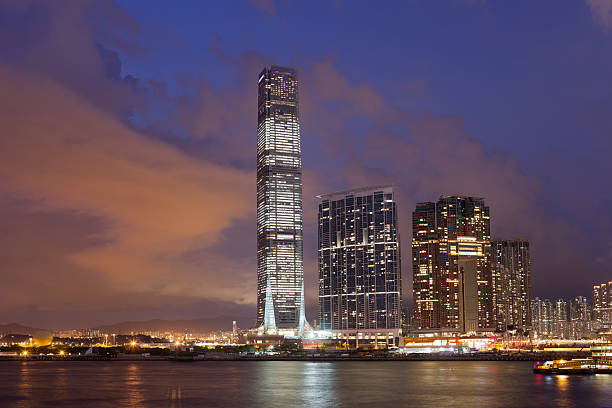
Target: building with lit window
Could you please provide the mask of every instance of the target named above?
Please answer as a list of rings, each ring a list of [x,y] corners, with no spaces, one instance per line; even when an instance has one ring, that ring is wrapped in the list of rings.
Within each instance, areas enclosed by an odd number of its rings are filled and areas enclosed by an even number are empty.
[[[482,198],[463,196],[441,196],[437,202],[418,203],[413,214],[413,253],[414,321],[413,328],[417,330],[433,330],[441,332],[456,332],[467,333],[479,331],[492,331],[495,327],[492,286],[492,272],[489,255],[491,243],[489,209]]]
[[[577,339],[586,338],[590,337],[592,331],[591,306],[588,302],[586,297],[582,296],[578,296],[571,299],[569,303],[569,312],[570,334],[570,338]]]
[[[397,210],[392,186],[385,185],[347,190],[319,196],[318,229],[319,301],[320,313],[320,329],[333,331],[335,338],[345,339],[352,347],[361,344],[396,344],[401,326],[401,273],[399,251],[399,235],[397,227]]]
[[[510,301],[509,294],[509,289],[507,285],[510,278],[510,270],[502,264],[494,262],[493,256],[491,259],[492,289],[492,301],[495,326],[496,330],[501,331],[505,331],[509,329],[507,319]]]
[[[440,314],[438,255],[439,247],[436,225],[436,206],[434,202],[418,203],[412,217],[413,238],[412,243],[413,271],[413,317],[412,326],[418,329],[426,329],[439,328]]]
[[[307,324],[305,318],[303,276],[303,225],[302,202],[302,177],[299,116],[298,111],[298,82],[296,72],[290,68],[273,66],[260,72],[258,84],[258,132],[257,157],[257,324],[260,331],[270,334],[300,335]]]
[[[522,239],[507,240],[493,239],[491,243],[491,257],[493,280],[493,304],[497,329],[505,330],[509,329],[522,330],[528,330],[532,327],[531,316],[531,287],[529,242]]]
[[[533,329],[538,336],[551,336],[553,333],[553,303],[548,299],[543,300],[538,297],[531,300],[531,307],[532,323]]]
[[[563,339],[567,339],[570,337],[568,319],[568,307],[567,302],[563,299],[557,299],[554,304],[553,319],[553,328],[552,326],[554,336]]]
[[[612,326],[612,281],[593,286],[593,319],[598,322],[605,329],[610,329]]]

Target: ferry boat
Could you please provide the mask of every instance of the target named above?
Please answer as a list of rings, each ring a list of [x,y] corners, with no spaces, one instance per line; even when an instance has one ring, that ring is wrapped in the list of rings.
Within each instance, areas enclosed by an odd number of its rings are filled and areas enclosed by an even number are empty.
[[[612,374],[612,343],[591,346],[591,357],[583,359],[559,360],[540,362],[536,362],[533,369],[534,373],[555,375],[559,374],[563,375],[572,374]]]

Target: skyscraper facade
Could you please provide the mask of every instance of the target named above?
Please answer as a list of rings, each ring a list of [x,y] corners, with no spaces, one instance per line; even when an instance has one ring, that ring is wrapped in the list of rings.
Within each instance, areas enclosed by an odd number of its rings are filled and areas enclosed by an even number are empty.
[[[568,312],[568,308],[567,303],[564,299],[557,299],[554,304],[553,319],[553,335],[560,338],[565,339],[569,338]]]
[[[491,258],[494,281],[493,294],[496,324],[497,328],[504,329],[512,328],[522,330],[528,330],[531,326],[531,294],[530,261],[529,242],[522,239],[506,240],[494,239],[491,243]]]
[[[492,296],[493,312],[495,324],[495,328],[500,331],[505,331],[509,329],[507,316],[510,302],[508,283],[510,279],[510,270],[502,264],[495,262],[493,257],[491,257],[492,281]],[[493,245],[491,251],[494,252],[494,248]]]
[[[582,296],[578,296],[569,300],[569,308],[570,337],[574,339],[588,338],[591,334],[592,323],[591,320],[591,306],[588,302],[586,297]]]
[[[413,270],[413,309],[414,313],[413,326],[418,329],[440,328],[439,268],[438,263],[439,245],[436,224],[436,204],[432,202],[417,203],[412,218],[413,235],[412,244]]]
[[[537,297],[531,300],[532,316],[532,323],[533,329],[539,336],[549,336],[553,334],[553,317],[554,311],[553,303],[548,299],[543,300]]]
[[[320,329],[330,330],[338,337],[353,341],[357,344],[364,342],[378,342],[393,343],[398,336],[401,325],[401,274],[399,250],[399,235],[397,225],[397,211],[392,186],[376,186],[343,191],[319,196],[318,233],[319,295],[320,317]]]
[[[612,325],[612,281],[593,286],[593,318],[603,326],[603,328],[609,329]]]
[[[489,209],[482,198],[463,196],[441,196],[437,203],[418,203],[413,216],[413,275],[415,322],[415,329],[437,329],[441,331],[452,331],[467,332],[493,330],[495,326],[493,308],[492,273],[489,254],[491,242]]]
[[[257,325],[264,333],[277,333],[300,334],[306,323],[304,310],[302,182],[300,131],[298,111],[298,82],[296,72],[290,68],[273,66],[260,72],[258,84],[258,132],[257,155],[257,272],[258,276],[257,299]]]

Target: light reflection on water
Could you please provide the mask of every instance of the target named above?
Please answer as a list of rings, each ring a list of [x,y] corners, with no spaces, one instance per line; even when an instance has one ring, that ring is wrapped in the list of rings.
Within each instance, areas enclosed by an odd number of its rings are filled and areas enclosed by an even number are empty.
[[[31,396],[32,382],[30,376],[30,365],[26,363],[19,364],[19,380],[17,384],[17,388],[15,396],[18,400],[22,399],[26,400],[30,394]],[[22,406],[21,404],[16,406]]]
[[[135,362],[131,362],[127,368],[123,383],[125,384],[126,388],[127,406],[138,406],[142,404],[144,400],[143,387],[142,389],[143,381],[140,372],[144,367],[141,367],[141,365]]]
[[[568,394],[569,380],[567,375],[560,375],[556,376],[552,376],[551,379],[553,381],[555,389],[557,390],[557,396],[555,400],[555,405],[560,408],[570,407],[572,406],[568,398]]]
[[[52,406],[69,407],[170,407],[177,408],[207,406],[276,407],[342,407],[390,405],[424,407],[538,407],[545,406],[568,407],[612,407],[612,375],[580,376],[549,376],[531,374],[531,363],[525,362],[209,362],[187,363],[155,362],[117,362],[0,362],[0,406],[16,407]]]
[[[167,391],[166,396],[169,402],[169,407],[176,408],[181,408],[183,407],[182,402],[182,390],[180,386],[171,386],[173,387],[168,387]]]

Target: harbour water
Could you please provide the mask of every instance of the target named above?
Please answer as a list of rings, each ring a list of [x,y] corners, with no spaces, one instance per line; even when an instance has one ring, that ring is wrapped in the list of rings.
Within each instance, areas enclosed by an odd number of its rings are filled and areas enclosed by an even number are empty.
[[[612,375],[556,376],[533,374],[531,362],[484,362],[478,361],[422,362],[366,361],[322,362],[278,361],[233,361],[178,363],[163,361],[84,361],[62,362],[9,361],[0,363],[0,407],[307,407],[377,407],[381,406],[408,407],[487,407],[612,407]]]

